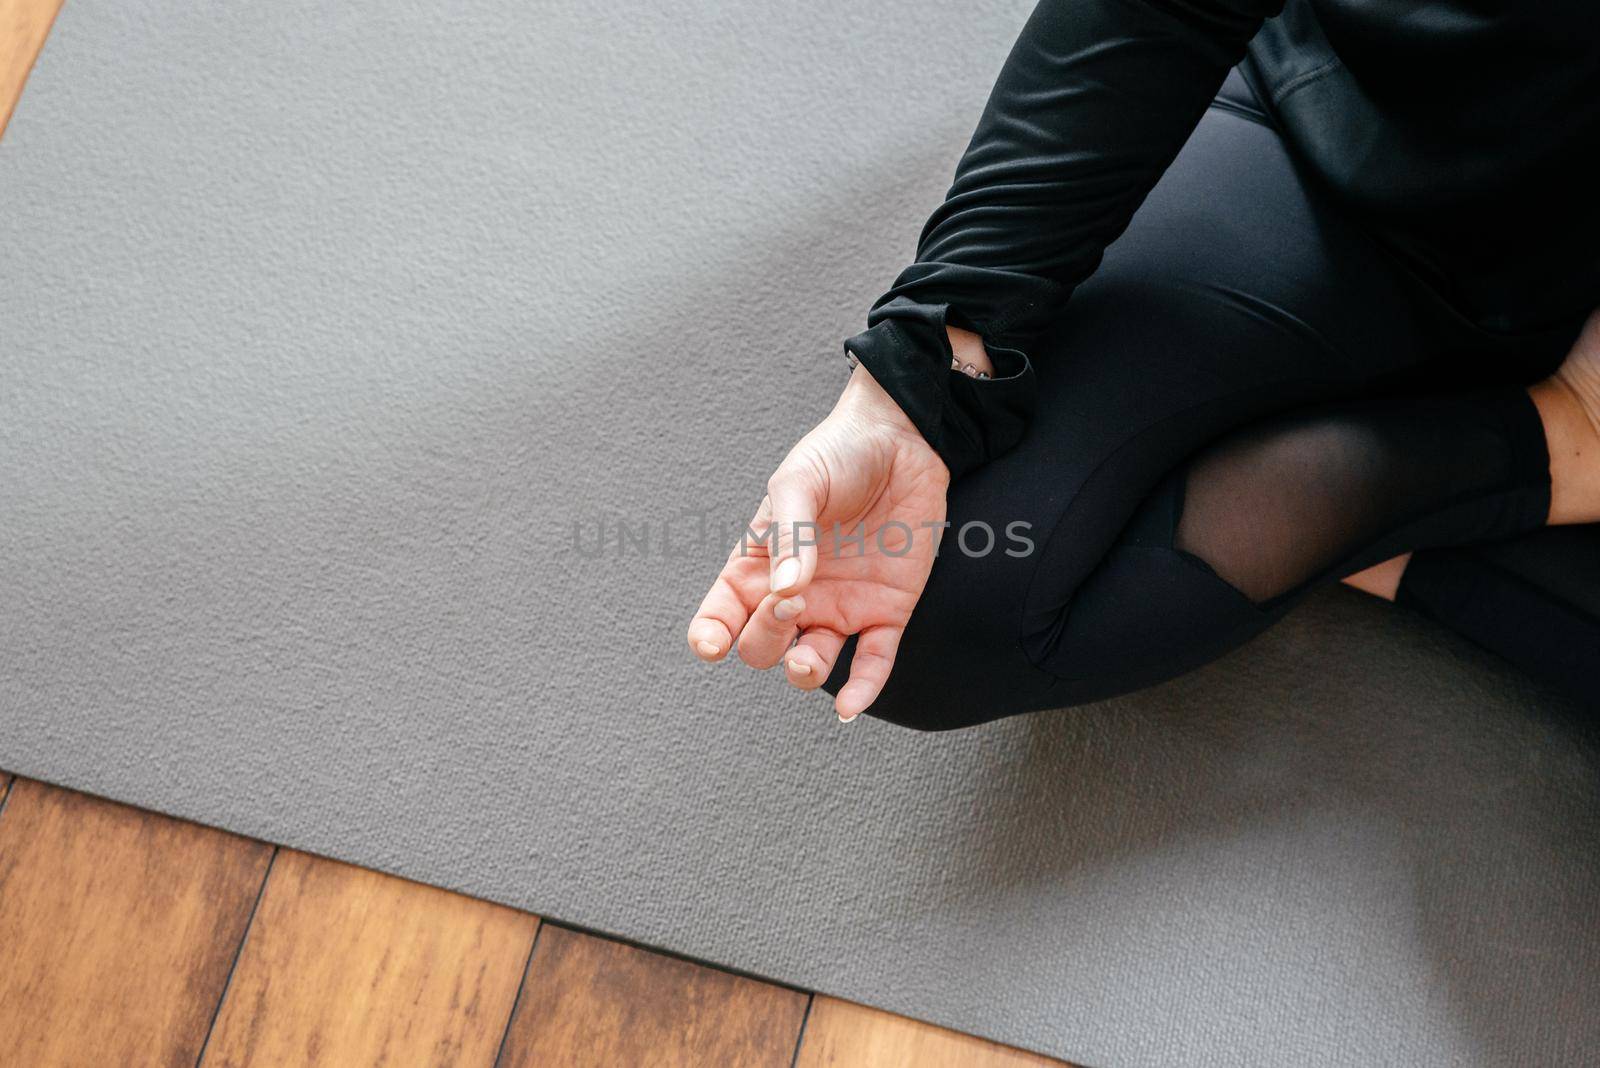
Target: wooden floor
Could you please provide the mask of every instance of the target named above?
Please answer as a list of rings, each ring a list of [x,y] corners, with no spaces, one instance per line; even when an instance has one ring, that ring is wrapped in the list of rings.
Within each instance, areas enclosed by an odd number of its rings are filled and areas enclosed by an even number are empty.
[[[0,773],[0,1065],[33,1068],[240,1068],[548,1066],[737,1066],[741,1068],[1012,1068],[1059,1063],[857,1005],[732,974],[560,926],[507,908]],[[0,0],[0,136],[3,131],[62,0]]]
[[[776,1068],[1017,1068],[1057,1062],[839,1000],[767,983],[557,925],[508,908],[0,773],[0,1064],[47,1068],[142,1066],[265,1068],[624,1066]]]

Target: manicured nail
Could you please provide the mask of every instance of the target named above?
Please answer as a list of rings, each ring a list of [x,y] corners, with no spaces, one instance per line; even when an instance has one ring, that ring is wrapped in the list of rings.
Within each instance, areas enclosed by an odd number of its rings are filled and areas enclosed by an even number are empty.
[[[812,670],[810,665],[797,661],[791,660],[787,662],[787,667],[789,671],[796,675],[803,676],[809,676]]]
[[[804,610],[804,600],[799,597],[780,600],[774,606],[774,616],[778,621],[787,622],[797,617]]]
[[[702,640],[697,643],[697,649],[703,655],[709,657],[714,657],[719,654],[720,650],[719,646],[709,641]]]
[[[838,714],[838,719],[841,724],[847,724],[853,721],[860,714],[858,713],[847,717],[842,714]]]
[[[774,592],[787,588],[792,585],[798,580],[800,572],[800,561],[796,558],[792,557],[779,564],[772,576],[771,587]]]

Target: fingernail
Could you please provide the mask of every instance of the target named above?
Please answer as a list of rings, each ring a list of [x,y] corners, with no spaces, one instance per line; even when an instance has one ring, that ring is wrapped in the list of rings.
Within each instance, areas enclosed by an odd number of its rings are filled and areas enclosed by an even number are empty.
[[[797,617],[804,610],[804,602],[802,598],[796,597],[780,600],[774,606],[774,616],[779,621],[787,622]]]
[[[720,651],[720,647],[709,641],[702,640],[697,643],[697,649],[703,655],[709,657],[715,657]]]
[[[847,717],[842,714],[838,714],[838,719],[841,724],[847,724],[853,721],[860,714],[858,713]]]
[[[792,557],[779,564],[772,576],[771,587],[774,592],[787,588],[795,583],[799,577],[800,569],[800,560]]]
[[[788,670],[796,675],[803,676],[808,676],[811,672],[811,666],[802,662],[790,660],[787,663]]]

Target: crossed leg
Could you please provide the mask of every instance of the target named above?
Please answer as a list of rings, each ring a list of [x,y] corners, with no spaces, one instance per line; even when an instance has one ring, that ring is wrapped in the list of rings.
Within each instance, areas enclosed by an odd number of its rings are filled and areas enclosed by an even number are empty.
[[[1479,336],[1452,317],[1361,233],[1303,186],[1285,150],[1269,127],[1214,108],[1046,343],[1039,348],[1040,415],[1022,446],[952,487],[949,518],[957,531],[971,522],[1028,535],[1030,551],[971,553],[949,538],[899,648],[897,666],[871,713],[909,726],[943,729],[1111,696],[1187,671],[1242,643],[1280,616],[1313,582],[1357,571],[1403,549],[1507,536],[1539,524],[1550,502],[1539,416],[1520,386],[1551,369],[1570,338],[1513,342]],[[1477,384],[1485,368],[1498,369],[1500,385],[1445,398],[1425,390]],[[834,687],[848,673],[848,647],[827,685]]]

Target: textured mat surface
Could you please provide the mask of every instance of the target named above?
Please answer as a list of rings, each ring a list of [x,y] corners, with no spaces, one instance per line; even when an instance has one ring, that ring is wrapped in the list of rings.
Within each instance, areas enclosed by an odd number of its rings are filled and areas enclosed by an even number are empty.
[[[695,516],[745,519],[781,449],[822,412],[844,376],[837,346],[903,259],[947,179],[1026,4],[606,4],[503,1],[207,5],[69,0],[0,154],[0,766],[434,883],[1097,1066],[1581,1063],[1600,1042],[1600,817],[1595,749],[1579,717],[1492,660],[1406,616],[1333,593],[1239,656],[1141,698],[939,738],[832,720],[825,707],[742,668],[688,663],[679,633],[723,549],[694,549]],[[910,116],[916,140],[885,140],[882,118]]]

